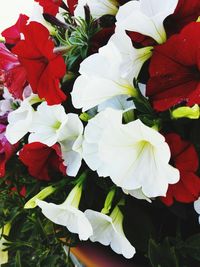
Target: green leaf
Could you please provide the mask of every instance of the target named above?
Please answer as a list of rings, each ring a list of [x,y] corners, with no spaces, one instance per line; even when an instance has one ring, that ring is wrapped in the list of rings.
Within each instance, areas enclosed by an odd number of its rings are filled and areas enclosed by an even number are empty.
[[[15,258],[15,267],[22,267],[21,260],[20,251],[17,251]]]
[[[149,240],[148,255],[150,261],[152,265],[152,267],[179,267],[178,260],[175,251],[174,247],[170,247],[170,245],[168,239],[166,238],[162,244],[158,244],[152,239]]]
[[[195,234],[197,235],[194,235],[190,237],[185,241],[184,248],[184,252],[188,254],[191,257],[197,260],[198,261],[200,261],[200,234]]]

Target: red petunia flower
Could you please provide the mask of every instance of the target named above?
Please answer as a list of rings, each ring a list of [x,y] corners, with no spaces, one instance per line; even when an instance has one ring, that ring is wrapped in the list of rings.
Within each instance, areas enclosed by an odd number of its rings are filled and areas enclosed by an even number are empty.
[[[165,44],[156,46],[153,52],[153,55],[151,59],[149,71],[150,73],[150,78],[147,85],[147,94],[152,102],[155,109],[159,111],[163,111],[168,109],[174,105],[178,104],[184,101],[190,106],[196,104],[200,104],[200,28],[200,23],[194,22],[185,27],[180,33],[169,38]]]
[[[21,65],[16,55],[12,54],[5,46],[4,44],[0,44],[0,70],[1,82],[7,87],[9,91],[13,96],[15,98],[22,99],[22,95],[24,88],[26,84],[26,72],[25,68]]]
[[[36,0],[34,1],[39,2],[40,6],[44,7],[43,8],[43,12],[46,13],[50,14],[54,16],[58,13],[60,5],[61,5],[62,1],[63,0]]]
[[[193,202],[199,198],[200,194],[200,178],[195,174],[198,168],[198,156],[194,146],[190,143],[181,139],[180,136],[174,133],[165,135],[166,141],[170,147],[171,153],[172,161],[175,167],[179,169],[180,173],[180,179],[178,183],[171,185],[169,185],[166,197],[161,197],[162,202],[169,206],[173,204],[174,199],[180,202],[187,203]]]
[[[0,124],[0,177],[4,177],[5,176],[6,166],[7,161],[8,161],[15,152],[18,146],[18,144],[12,145],[9,143],[5,136],[6,125]]]
[[[29,173],[34,177],[41,180],[45,180],[47,181],[51,179],[53,174],[56,172],[60,172],[64,174],[65,176],[66,172],[66,168],[63,164],[63,159],[62,161],[60,147],[57,143],[53,147],[49,147],[43,144],[38,142],[33,142],[35,143],[26,144],[22,149],[19,154],[19,158],[28,168]]]
[[[62,56],[53,52],[54,48],[54,43],[50,38],[48,30],[41,24],[37,22],[32,22],[26,26],[23,32],[26,40],[22,40],[12,49],[13,53],[17,54],[20,62],[25,68],[27,72],[27,78],[32,88],[33,92],[38,94],[40,98],[45,98],[45,99],[49,105],[59,104],[66,99],[66,95],[64,93],[60,88],[60,84],[59,80],[63,77],[66,71],[66,66],[64,60]]]
[[[21,39],[20,35],[23,30],[24,30],[25,26],[26,25],[29,18],[28,16],[21,14],[20,15],[15,25],[12,26],[8,28],[1,33],[4,38],[5,36],[6,42],[6,43],[11,44],[16,44]]]

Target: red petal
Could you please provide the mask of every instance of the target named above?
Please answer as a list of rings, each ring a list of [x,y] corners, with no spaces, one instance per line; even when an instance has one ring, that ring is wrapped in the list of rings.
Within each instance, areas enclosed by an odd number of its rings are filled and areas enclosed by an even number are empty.
[[[24,29],[25,25],[26,25],[29,18],[28,16],[21,14],[20,15],[15,25],[12,26],[8,28],[2,32],[2,36],[5,37],[6,41],[6,43],[12,44],[16,44],[21,38],[20,39],[20,34]]]

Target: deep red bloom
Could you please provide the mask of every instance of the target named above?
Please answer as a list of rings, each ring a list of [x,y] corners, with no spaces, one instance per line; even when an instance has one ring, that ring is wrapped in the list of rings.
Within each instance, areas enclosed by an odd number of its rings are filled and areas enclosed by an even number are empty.
[[[62,0],[35,0],[36,2],[40,2],[39,3],[43,8],[44,13],[46,13],[50,14],[54,16],[58,13],[59,8],[62,3]]]
[[[171,185],[169,185],[166,197],[162,197],[161,199],[165,204],[169,206],[173,204],[174,199],[180,202],[187,203],[193,202],[199,198],[200,194],[200,178],[195,174],[198,168],[198,156],[196,151],[193,145],[189,141],[182,140],[180,136],[174,133],[166,134],[166,140],[170,148],[171,152],[172,161],[175,167],[179,169],[180,173],[180,179],[178,183]]]
[[[38,142],[33,142],[35,143],[26,144],[22,149],[19,154],[19,158],[28,168],[29,173],[34,177],[41,180],[50,180],[52,176],[55,172],[61,172],[66,175],[66,168],[63,164],[63,159],[62,161],[60,147],[57,143],[53,147],[48,147],[48,146]]]
[[[150,78],[147,85],[147,94],[152,102],[155,109],[159,111],[164,111],[171,107],[184,101],[190,106],[194,104],[200,104],[200,28],[200,23],[194,22],[185,27],[180,34],[174,35],[170,38],[169,38],[165,44],[156,46],[153,52],[153,55],[151,59],[149,71],[150,73]]]
[[[16,98],[18,98],[22,99],[22,95],[24,88],[26,84],[26,71],[19,61],[18,58],[7,49],[4,44],[0,44],[0,74],[2,82],[8,89],[11,94]]]
[[[1,124],[0,125],[0,177],[4,177],[6,169],[6,164],[7,162],[15,152],[17,147],[18,147],[18,144],[12,145],[9,143],[5,136],[5,134],[6,126]]]
[[[172,34],[180,32],[184,26],[185,27],[188,24],[197,20],[200,15],[200,1],[198,0],[189,0],[191,1],[185,0],[179,0],[176,8],[173,15],[169,16],[166,20],[165,26],[168,37],[169,36],[173,35]]]
[[[54,48],[54,43],[50,38],[48,30],[41,24],[37,22],[32,22],[26,26],[23,32],[26,40],[22,40],[11,50],[16,54],[17,54],[20,62],[25,68],[27,72],[27,78],[32,88],[33,92],[38,94],[40,98],[45,98],[45,99],[49,105],[58,104],[65,100],[66,96],[60,88],[60,80],[64,75],[66,71],[66,66],[63,58],[60,54],[56,54],[53,52]]]
[[[15,44],[21,39],[20,36],[21,33],[24,29],[25,25],[26,25],[29,18],[28,16],[21,14],[20,15],[15,25],[12,26],[8,28],[1,33],[4,38],[5,36],[6,42],[6,43],[11,44]]]

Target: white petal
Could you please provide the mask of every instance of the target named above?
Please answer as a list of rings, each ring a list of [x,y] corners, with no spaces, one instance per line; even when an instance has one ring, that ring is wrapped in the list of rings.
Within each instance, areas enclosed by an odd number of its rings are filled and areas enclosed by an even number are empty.
[[[66,171],[68,176],[76,176],[81,166],[82,159],[82,155],[78,152],[74,151],[73,150],[74,141],[71,142],[67,140],[65,142],[61,142],[61,147],[62,157],[64,161],[63,164],[67,167]]]
[[[113,231],[111,223],[112,219],[108,216],[103,214],[102,213],[91,210],[86,210],[85,213],[86,216],[90,222],[92,226],[93,230],[93,234],[90,238],[91,241],[94,242],[99,242],[104,245],[106,246],[109,245],[112,237],[112,233]]]
[[[16,110],[8,114],[8,123],[9,123],[6,129],[6,137],[11,144],[15,144],[17,142],[25,135],[29,132],[33,119],[34,111],[31,105],[22,102],[22,105]]]
[[[111,248],[118,254],[122,254],[125,258],[129,259],[133,257],[135,253],[135,249],[124,235],[120,235],[119,233],[115,232],[112,237],[113,237],[111,243]]]

